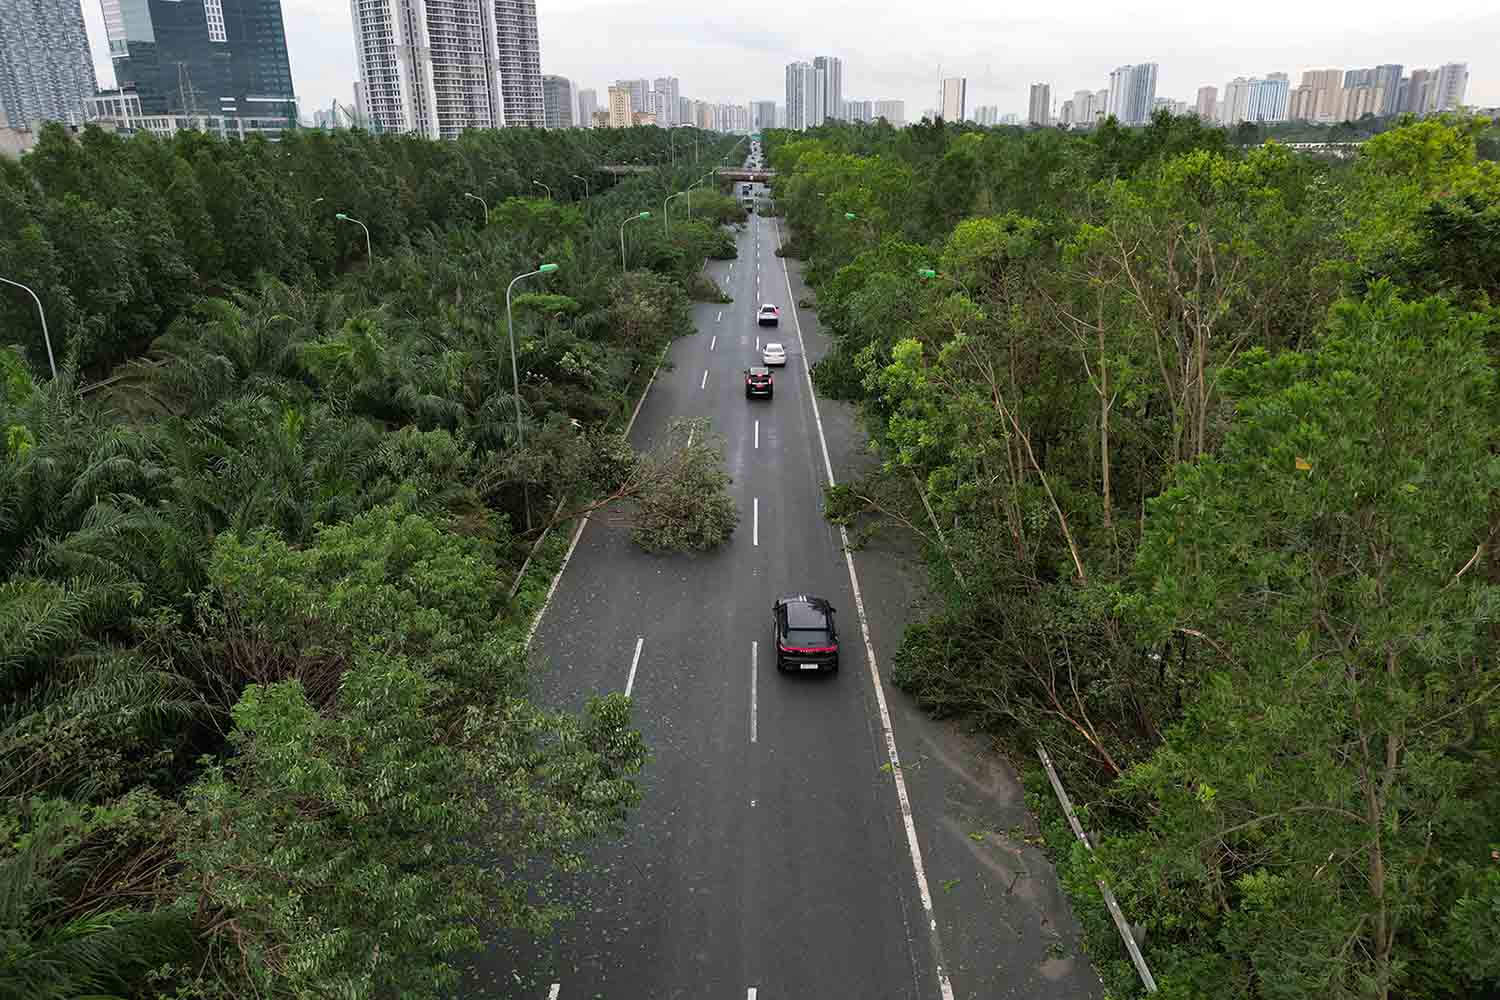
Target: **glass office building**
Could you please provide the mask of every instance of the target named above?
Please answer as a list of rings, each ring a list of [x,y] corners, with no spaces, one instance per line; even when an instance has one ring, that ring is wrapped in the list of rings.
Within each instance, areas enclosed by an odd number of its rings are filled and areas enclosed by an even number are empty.
[[[202,119],[205,130],[235,132],[276,132],[296,124],[296,112],[280,0],[102,0],[106,31],[120,92],[133,94],[144,117],[161,120]]]

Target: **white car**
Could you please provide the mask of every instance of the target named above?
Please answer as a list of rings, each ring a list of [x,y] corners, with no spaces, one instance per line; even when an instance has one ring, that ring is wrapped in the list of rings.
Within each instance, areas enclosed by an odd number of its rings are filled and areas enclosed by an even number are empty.
[[[759,308],[758,315],[758,325],[764,326],[767,325],[775,326],[779,325],[779,307],[773,304],[765,303]]]
[[[763,361],[766,366],[783,366],[787,364],[786,351],[781,343],[766,343],[762,351]]]

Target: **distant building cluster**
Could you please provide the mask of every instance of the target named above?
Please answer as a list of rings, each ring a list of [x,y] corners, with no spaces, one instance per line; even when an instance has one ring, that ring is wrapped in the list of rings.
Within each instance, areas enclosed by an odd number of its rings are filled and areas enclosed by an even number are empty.
[[[1273,72],[1258,76],[1238,76],[1220,86],[1202,85],[1191,102],[1155,96],[1157,63],[1118,67],[1111,75],[1109,88],[1097,91],[1079,90],[1061,104],[1054,123],[1071,127],[1091,127],[1111,115],[1124,125],[1145,124],[1158,109],[1178,115],[1193,114],[1205,121],[1232,127],[1243,122],[1266,123],[1293,121],[1325,123],[1356,120],[1366,115],[1385,116],[1407,113],[1422,115],[1456,110],[1464,105],[1469,76],[1467,63],[1449,63],[1434,69],[1412,69],[1408,75],[1400,63],[1355,69],[1321,69],[1302,71],[1300,83],[1293,88],[1288,73]],[[1053,124],[1046,116],[1046,84],[1032,85],[1029,122],[1037,125]]]
[[[831,121],[907,123],[904,101],[845,98],[843,59],[826,55],[785,65],[783,101],[709,102],[682,95],[677,76],[617,80],[603,92],[542,71],[535,0],[350,0],[358,75],[352,107],[338,102],[310,114],[316,128],[357,127],[450,140],[468,129],[513,126],[544,128],[691,126],[730,133],[781,127],[803,131]],[[301,122],[289,65],[280,0],[98,0],[118,87],[98,90],[79,0],[0,0],[0,132],[0,149],[27,149],[41,123],[50,121],[170,135],[189,128],[225,136],[278,135]],[[1335,122],[1375,115],[1440,113],[1464,106],[1469,79],[1467,62],[1407,70],[1402,64],[1305,70],[1294,87],[1287,72],[1273,72],[1200,87],[1192,101],[1158,97],[1156,62],[1117,66],[1104,88],[1075,90],[1058,105],[1050,82],[1031,83],[1025,118],[988,103],[971,107],[965,76],[940,79],[936,106],[923,110],[923,117],[992,125],[1091,127],[1111,116],[1126,126],[1144,124],[1160,109],[1232,127],[1243,122]]]
[[[785,68],[785,102],[777,118],[781,127],[799,131],[817,127],[829,121],[871,122],[883,119],[897,128],[905,124],[904,101],[898,100],[845,99],[843,82],[843,59],[832,56],[817,56],[811,62],[799,61],[787,64]]]

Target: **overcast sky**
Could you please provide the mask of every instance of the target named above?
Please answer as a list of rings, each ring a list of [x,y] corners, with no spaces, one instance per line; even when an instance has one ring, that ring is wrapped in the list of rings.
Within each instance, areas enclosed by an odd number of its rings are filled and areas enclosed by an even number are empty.
[[[603,90],[615,78],[678,76],[682,95],[715,101],[784,100],[784,64],[822,54],[842,57],[845,99],[905,99],[909,119],[936,105],[938,73],[968,77],[968,105],[998,104],[1001,112],[1026,113],[1029,83],[1050,82],[1056,105],[1076,90],[1105,88],[1110,70],[1121,63],[1158,62],[1158,95],[1192,101],[1200,84],[1219,85],[1234,77],[1287,71],[1295,87],[1302,69],[1400,63],[1409,68],[1468,61],[1470,76],[1467,104],[1500,106],[1500,11],[1495,0],[1447,0],[1434,9],[1412,0],[1267,0],[1224,7],[1195,0],[1072,0],[1059,6],[1032,2],[1030,11],[1007,11],[991,0],[951,0],[935,5],[869,0],[773,0],[748,4],[705,4],[695,0],[537,0],[543,72],[571,77],[579,87]],[[294,84],[305,116],[337,98],[351,104],[354,56],[349,4],[343,0],[282,0]],[[112,81],[98,0],[82,0],[102,86]]]

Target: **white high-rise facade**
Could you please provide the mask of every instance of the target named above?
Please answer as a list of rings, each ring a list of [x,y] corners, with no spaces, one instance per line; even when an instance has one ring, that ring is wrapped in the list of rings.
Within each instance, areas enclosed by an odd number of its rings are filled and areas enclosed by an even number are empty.
[[[1427,100],[1428,110],[1441,112],[1455,110],[1462,106],[1466,95],[1469,73],[1466,63],[1450,63],[1442,66],[1437,70],[1436,83],[1429,91]]]
[[[1131,125],[1144,124],[1149,121],[1155,106],[1157,67],[1156,62],[1120,66],[1110,74],[1107,114],[1112,115],[1122,124]]]
[[[1052,123],[1050,85],[1043,83],[1030,85],[1028,122],[1032,125],[1047,126]]]
[[[57,121],[80,126],[85,119],[85,102],[96,95],[96,79],[80,5],[76,0],[0,0],[0,125],[26,129],[44,121]]]
[[[954,123],[964,121],[966,106],[966,78],[960,77],[942,79],[941,88],[941,105],[938,112],[945,122]]]
[[[350,0],[363,112],[373,127],[383,132],[413,133],[433,138],[453,138],[466,129],[517,125],[542,128],[546,121],[534,0]]]
[[[501,86],[493,8],[489,0],[350,0],[365,115],[377,131],[416,134],[435,139],[455,137],[467,128],[493,128],[502,123]]]
[[[839,57],[819,56],[812,61],[819,92],[819,106],[814,110],[819,119],[812,124],[820,124],[824,121],[841,119],[843,98],[842,81],[842,61]]]
[[[508,126],[544,127],[544,104],[535,0],[493,0],[493,11],[504,111],[501,123]],[[426,0],[431,4],[438,0]]]
[[[785,67],[785,91],[786,129],[800,131],[821,123],[813,120],[815,100],[817,96],[816,80],[812,64],[807,62],[792,62]]]
[[[1215,120],[1215,113],[1218,100],[1218,88],[1209,84],[1198,89],[1195,105],[1195,111],[1198,118],[1206,122],[1211,122]]]
[[[876,100],[874,104],[874,118],[883,119],[893,127],[899,128],[905,126],[904,100]]]
[[[679,80],[675,77],[658,77],[653,82],[653,91],[662,97],[658,102],[658,124],[669,127],[679,124],[678,113],[680,94]]]

